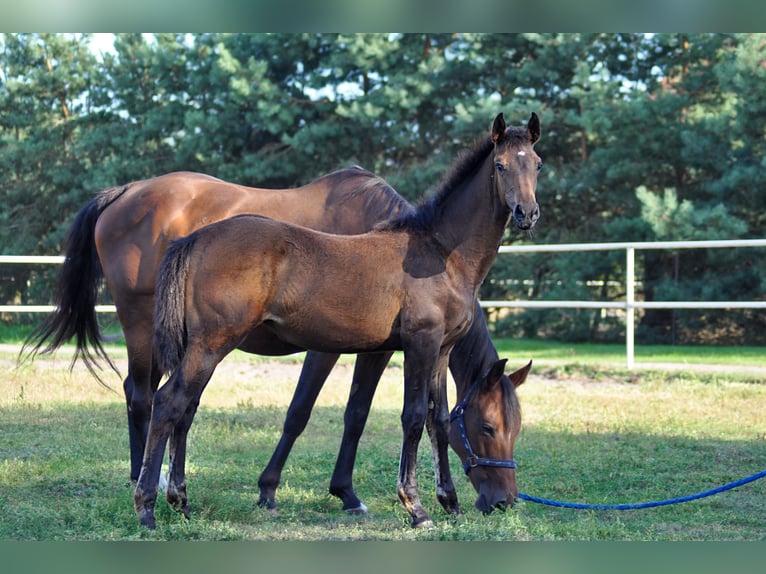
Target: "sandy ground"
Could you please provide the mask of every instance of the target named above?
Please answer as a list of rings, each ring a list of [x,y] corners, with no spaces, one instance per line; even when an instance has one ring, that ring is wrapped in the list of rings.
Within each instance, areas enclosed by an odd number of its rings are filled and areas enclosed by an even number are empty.
[[[127,371],[127,356],[124,348],[110,347],[109,352],[122,377],[107,368],[100,373],[106,386],[98,384],[80,360],[70,372],[72,349],[64,347],[52,355],[41,355],[18,366],[16,359],[20,348],[15,345],[0,345],[0,372],[4,372],[4,383],[0,385],[0,403],[21,399],[34,402],[65,401],[123,401],[122,378]],[[272,359],[235,352],[219,364],[203,396],[203,403],[209,406],[233,406],[250,403],[261,405],[287,406],[291,399],[302,368],[302,357],[298,355],[287,358]],[[344,356],[332,371],[319,396],[317,404],[324,406],[342,406],[346,404],[353,374],[354,356]],[[634,370],[637,376],[649,369],[707,372],[737,372],[748,377],[766,378],[766,367],[734,367],[726,365],[639,363]],[[395,357],[383,375],[373,404],[401,405],[403,380],[401,360]],[[557,364],[552,361],[536,361],[527,382],[536,385],[555,382],[545,376],[546,369]],[[525,357],[509,361],[508,370],[520,367],[529,359]],[[450,404],[454,404],[454,385],[448,384]],[[568,379],[568,384],[584,384],[593,382]]]

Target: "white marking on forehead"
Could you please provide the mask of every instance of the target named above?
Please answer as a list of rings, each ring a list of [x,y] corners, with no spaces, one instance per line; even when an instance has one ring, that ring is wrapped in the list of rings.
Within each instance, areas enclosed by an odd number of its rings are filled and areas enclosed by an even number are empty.
[[[526,152],[524,151],[521,151],[517,152],[517,155],[520,156],[525,156],[526,154]]]

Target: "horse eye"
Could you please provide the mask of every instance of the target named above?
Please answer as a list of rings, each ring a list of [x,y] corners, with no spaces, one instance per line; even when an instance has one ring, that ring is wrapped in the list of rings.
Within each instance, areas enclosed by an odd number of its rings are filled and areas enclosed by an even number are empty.
[[[496,163],[496,169],[501,173],[505,171],[505,168],[500,162]]]
[[[494,428],[490,425],[486,423],[482,423],[482,432],[487,435],[491,437],[493,437],[495,433],[495,432]]]
[[[542,169],[543,165],[542,161],[541,163],[540,161],[537,165],[537,170],[538,172]]]

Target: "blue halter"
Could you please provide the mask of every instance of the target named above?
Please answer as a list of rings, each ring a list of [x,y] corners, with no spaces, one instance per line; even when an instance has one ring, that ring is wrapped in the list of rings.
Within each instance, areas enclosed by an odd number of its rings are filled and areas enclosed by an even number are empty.
[[[478,382],[473,384],[462,400],[453,410],[450,415],[450,423],[457,422],[458,428],[467,456],[466,460],[463,464],[464,471],[467,475],[472,468],[479,466],[486,466],[490,467],[515,469],[516,465],[515,461],[511,459],[497,459],[480,457],[476,456],[470,444],[465,426],[464,417],[464,410],[471,396],[479,384]]]

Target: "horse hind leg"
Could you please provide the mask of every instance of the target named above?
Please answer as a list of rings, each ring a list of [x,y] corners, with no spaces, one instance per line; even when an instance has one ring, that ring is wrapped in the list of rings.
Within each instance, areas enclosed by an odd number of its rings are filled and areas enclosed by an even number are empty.
[[[166,484],[166,499],[174,510],[183,514],[185,518],[189,519],[190,515],[185,477],[185,464],[188,433],[200,402],[200,397],[198,396],[189,406],[179,422],[175,426],[170,437],[169,446],[169,474]],[[162,474],[160,474],[160,484],[162,481]],[[161,483],[159,489],[163,489]]]
[[[123,387],[127,410],[128,430],[130,454],[130,479],[134,484],[138,479],[141,468],[151,412],[152,398],[159,384],[160,374],[152,360],[152,300],[119,298],[118,303],[118,314],[125,338],[128,358],[128,368]],[[126,315],[124,309],[129,309],[130,313]]]
[[[366,506],[358,497],[353,487],[353,472],[359,441],[364,430],[374,395],[383,372],[393,353],[376,353],[378,354],[358,355],[344,418],[344,432],[335,467],[330,483],[329,492],[343,501],[343,510],[353,514],[366,514],[368,510]]]
[[[156,502],[159,477],[166,444],[171,434],[180,424],[182,429],[187,424],[191,425],[191,419],[183,422],[183,418],[196,410],[194,403],[198,400],[214,369],[218,362],[209,357],[202,361],[186,360],[195,353],[187,353],[181,367],[175,371],[167,383],[155,393],[152,405],[151,421],[149,425],[142,467],[136,486],[134,497],[134,505],[140,524],[151,529],[155,528],[154,510]]]
[[[142,464],[151,413],[151,403],[162,375],[153,360],[151,371],[147,371],[143,361],[136,359],[137,353],[130,351],[131,347],[129,345],[129,364],[128,373],[123,383],[123,387],[127,408],[128,431],[130,455],[130,481],[134,486],[138,479]],[[168,482],[165,474],[161,472],[159,477],[158,488],[162,491],[166,491]]]
[[[271,510],[276,508],[275,494],[281,479],[281,474],[290,452],[295,442],[307,425],[316,400],[329,374],[339,358],[339,354],[308,352],[292,399],[288,409],[283,427],[283,431],[278,444],[266,467],[261,474],[258,481],[260,492],[258,506],[265,507]]]

